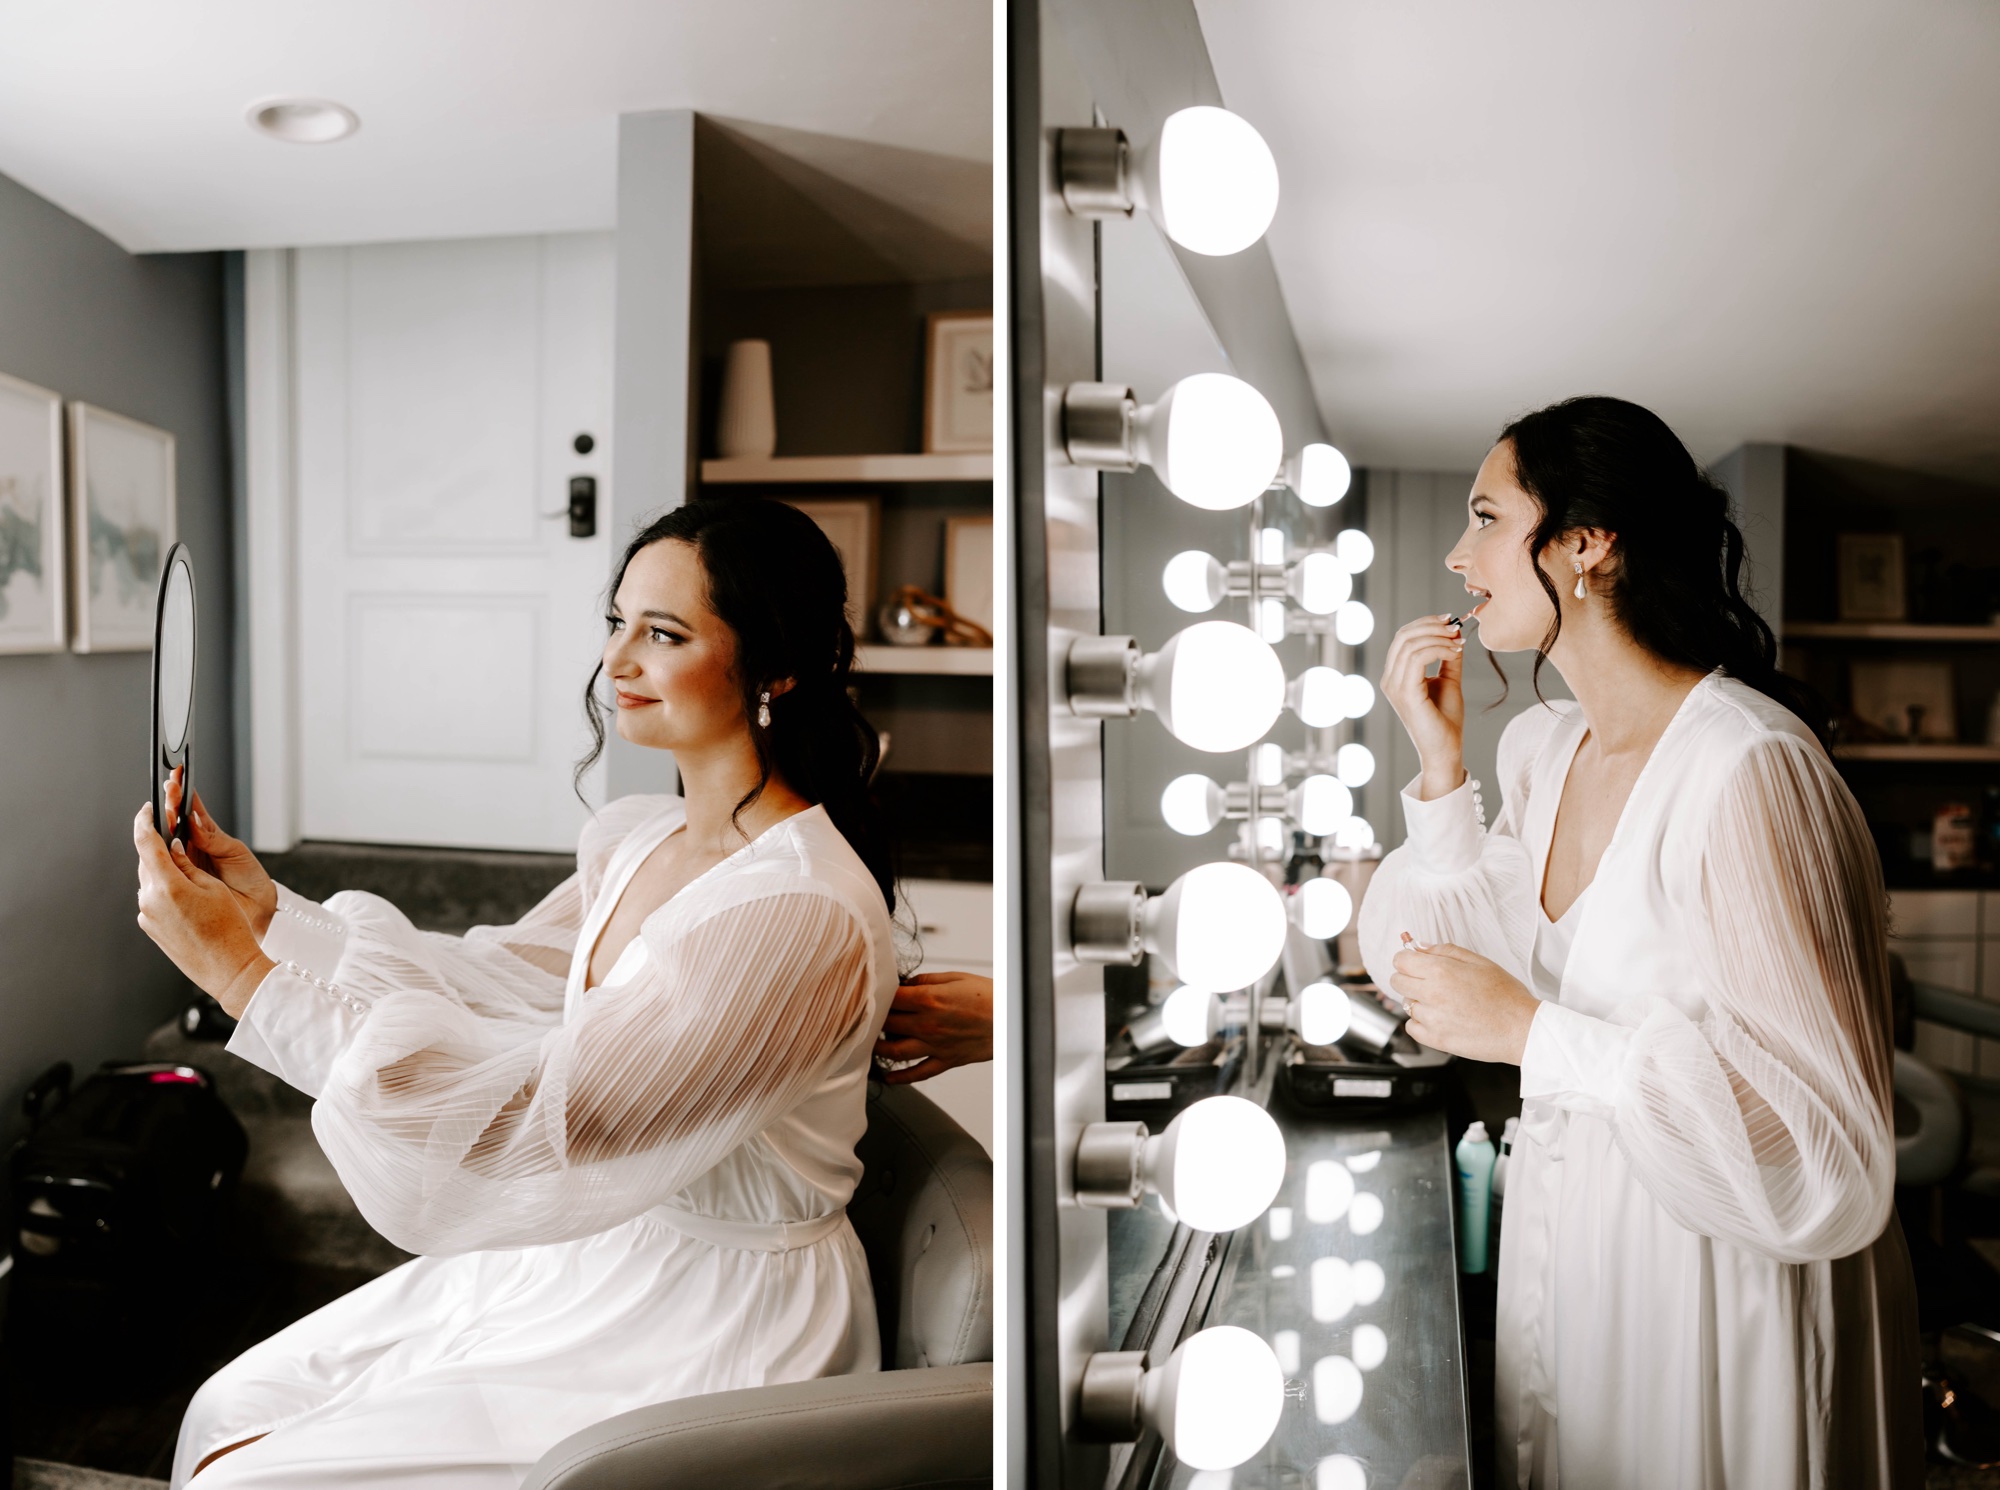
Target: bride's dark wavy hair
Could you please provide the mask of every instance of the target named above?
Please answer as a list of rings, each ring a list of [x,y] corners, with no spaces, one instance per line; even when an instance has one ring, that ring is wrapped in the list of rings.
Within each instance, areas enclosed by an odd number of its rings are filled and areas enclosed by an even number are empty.
[[[733,809],[736,817],[757,800],[774,775],[826,812],[876,880],[892,913],[895,908],[893,854],[885,817],[869,792],[880,757],[880,739],[848,693],[856,643],[847,615],[846,580],[840,556],[818,525],[798,508],[767,499],[732,496],[694,500],[659,517],[631,540],[619,563],[609,591],[614,596],[633,557],[656,542],[681,540],[695,547],[706,579],[708,606],[735,636],[737,680],[759,768],[759,780]],[[585,690],[584,705],[594,744],[575,769],[578,782],[605,749],[607,705],[597,696],[601,662]],[[794,686],[770,697],[770,726],[756,723],[761,693],[788,678]]]
[[[1631,402],[1607,396],[1583,396],[1554,404],[1508,423],[1498,439],[1512,448],[1517,482],[1537,501],[1543,515],[1528,542],[1537,577],[1548,595],[1555,616],[1537,651],[1533,675],[1538,697],[1540,670],[1560,634],[1563,614],[1555,587],[1538,560],[1551,543],[1581,528],[1611,534],[1611,556],[1591,576],[1591,593],[1639,645],[1665,661],[1706,671],[1718,668],[1790,710],[1826,744],[1830,731],[1828,710],[1810,686],[1778,670],[1778,644],[1769,626],[1744,597],[1739,582],[1746,549],[1726,492],[1703,473],[1677,436],[1657,415]]]

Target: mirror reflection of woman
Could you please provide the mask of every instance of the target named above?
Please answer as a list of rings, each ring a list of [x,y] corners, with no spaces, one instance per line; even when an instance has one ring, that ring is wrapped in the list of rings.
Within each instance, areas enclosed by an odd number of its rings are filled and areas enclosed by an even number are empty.
[[[318,906],[287,893],[195,804],[193,857],[138,819],[141,926],[240,1023],[228,1047],[316,1097],[314,1130],[359,1207],[378,1232],[419,1257],[258,1344],[205,1384],[184,1418],[172,1485],[514,1487],[548,1447],[596,1421],[661,1399],[878,1368],[877,1325],[866,1262],[844,1211],[857,1179],[871,1049],[897,983],[885,841],[865,792],[878,745],[846,693],[854,650],[839,556],[808,517],[779,503],[727,498],[677,508],[638,535],[618,569],[602,662],[622,739],[673,752],[684,795],[621,798],[583,830],[576,873],[515,925],[450,937],[422,932],[381,898],[347,891]]]
[[[1472,1059],[1519,1064],[1523,1117],[1510,1164],[1500,1260],[1495,1417],[1500,1486],[1735,1487],[1920,1486],[1923,1473],[1914,1283],[1895,1213],[1885,895],[1868,826],[1810,727],[1810,703],[1775,667],[1775,641],[1737,588],[1742,542],[1716,489],[1661,420],[1629,402],[1587,397],[1543,409],[1508,426],[1474,480],[1467,529],[1445,562],[1465,582],[1482,644],[1491,652],[1541,651],[1577,699],[1527,708],[1508,724],[1499,749],[1494,823],[1463,765],[1462,632],[1444,615],[1413,620],[1390,643],[1381,689],[1415,742],[1422,770],[1402,794],[1409,840],[1381,863],[1359,917],[1366,965],[1405,1001],[1415,1039]]]

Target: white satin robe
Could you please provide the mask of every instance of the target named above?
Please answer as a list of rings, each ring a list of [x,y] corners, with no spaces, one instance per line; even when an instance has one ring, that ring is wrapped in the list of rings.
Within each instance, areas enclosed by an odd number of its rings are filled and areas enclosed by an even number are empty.
[[[669,1398],[879,1368],[877,1326],[866,1260],[844,1210],[858,1179],[870,1054],[897,984],[891,925],[880,889],[821,808],[779,823],[654,910],[601,986],[584,989],[592,946],[639,863],[685,819],[677,797],[630,797],[607,806],[581,835],[579,871],[517,924],[453,937],[419,931],[380,897],[344,891],[321,907],[284,893],[264,949],[280,962],[250,1002],[228,1048],[315,1096],[314,1130],[363,1214],[388,1239],[420,1256],[263,1341],[205,1383],[183,1421],[171,1484],[178,1490],[215,1448],[267,1433],[201,1472],[195,1486],[516,1488],[541,1454],[562,1438],[610,1415]]]
[[[1362,955],[1375,979],[1390,988],[1400,932],[1481,952],[1521,979],[1541,998],[1521,1064],[1522,1123],[1509,1167],[1500,1261],[1495,1419],[1499,1485],[1592,1490],[1693,1490],[1921,1486],[1923,1476],[1914,1282],[1892,1205],[1894,1175],[1884,889],[1865,821],[1822,750],[1792,714],[1718,672],[1692,690],[1643,767],[1585,897],[1557,986],[1535,986],[1539,895],[1562,788],[1586,724],[1572,703],[1533,707],[1509,723],[1498,754],[1504,810],[1488,832],[1476,782],[1431,803],[1404,792],[1409,840],[1381,862],[1359,916]]]

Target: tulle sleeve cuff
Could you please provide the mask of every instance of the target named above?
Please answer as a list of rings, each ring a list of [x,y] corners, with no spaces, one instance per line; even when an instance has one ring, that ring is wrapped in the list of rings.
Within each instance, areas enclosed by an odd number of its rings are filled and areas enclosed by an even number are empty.
[[[278,885],[278,908],[261,942],[263,953],[280,964],[296,963],[323,978],[333,975],[345,948],[347,924],[323,906],[300,897],[282,885]]]
[[[1522,1056],[1520,1094],[1523,1100],[1540,1098],[1570,1110],[1608,1115],[1616,1106],[1632,1050],[1634,1031],[1545,1000],[1536,1011]]]
[[[351,1042],[367,1010],[362,1002],[293,960],[275,966],[252,995],[225,1049],[265,1070],[316,1099],[320,1096],[334,1062]]]
[[[1427,802],[1415,795],[1420,778],[1413,778],[1401,795],[1408,833],[1407,841],[1418,868],[1427,873],[1445,875],[1464,873],[1478,862],[1484,830],[1481,784],[1469,778],[1452,792]]]

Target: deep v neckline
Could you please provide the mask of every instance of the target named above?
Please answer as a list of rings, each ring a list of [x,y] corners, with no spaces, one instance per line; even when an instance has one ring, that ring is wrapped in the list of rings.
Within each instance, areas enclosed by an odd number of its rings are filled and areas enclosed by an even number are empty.
[[[665,814],[658,824],[635,830],[615,854],[597,898],[585,921],[573,959],[565,995],[565,1021],[569,1018],[577,997],[606,985],[588,985],[589,966],[605,931],[642,865],[674,834],[686,826],[686,811],[684,802]],[[649,912],[645,920],[746,856],[782,828],[824,808],[815,803],[768,826],[747,843],[691,878]],[[622,960],[627,949],[621,948],[618,959]]]
[[[1559,917],[1549,915],[1546,903],[1547,874],[1564,794],[1578,753],[1590,728],[1579,707],[1574,713],[1579,725],[1564,754],[1544,832],[1540,834],[1539,861],[1536,866],[1536,902],[1538,914],[1553,927],[1569,916],[1583,901],[1617,848],[1635,798],[1639,797],[1647,779],[1661,756],[1661,750],[1688,713],[1691,700],[1714,680],[1719,672],[1713,671],[1695,682],[1682,699],[1655,741],[1622,802],[1611,833],[1588,878]]]

